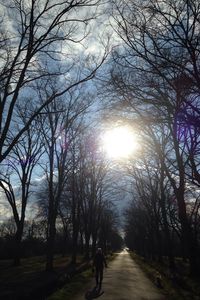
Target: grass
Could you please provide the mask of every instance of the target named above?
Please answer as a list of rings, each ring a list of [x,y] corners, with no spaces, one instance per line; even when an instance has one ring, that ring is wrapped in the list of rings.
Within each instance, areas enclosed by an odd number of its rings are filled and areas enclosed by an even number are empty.
[[[31,300],[34,294],[39,294],[48,292],[49,288],[51,290],[54,286],[55,281],[57,280],[58,276],[64,272],[69,264],[71,257],[67,256],[56,255],[54,261],[54,272],[51,273],[45,272],[45,256],[26,258],[21,260],[21,265],[17,267],[12,266],[12,260],[0,260],[0,281],[1,283],[0,298],[4,298],[8,297],[13,300],[12,295],[16,297],[17,300],[22,295],[27,295]],[[82,259],[82,256],[78,258],[79,264]]]
[[[153,283],[156,284],[156,274],[158,271],[160,275],[161,273],[162,287],[164,293],[167,297],[167,299],[174,300],[200,300],[200,280],[191,278],[187,275],[186,274],[187,272],[181,277],[180,284],[174,284],[170,278],[169,279],[169,274],[168,269],[166,264],[161,264],[157,262],[148,262],[141,257],[135,253],[131,252],[131,257],[139,264],[141,268],[146,274]],[[185,270],[184,271],[188,269],[188,266],[184,266],[184,264],[181,265],[182,269],[185,268]],[[178,258],[176,263],[181,264],[180,260]]]
[[[16,281],[14,282],[26,281],[29,277],[33,278],[35,273],[36,274],[43,272],[45,269],[45,256],[38,256],[40,257],[36,257],[26,258],[21,260],[21,265],[16,267],[12,266],[12,261],[10,260],[0,260],[0,278],[1,282],[11,282]],[[67,267],[70,261],[70,257],[68,256],[62,257],[64,256],[60,256],[56,255],[54,261],[55,271],[58,271],[63,268]]]
[[[93,275],[92,272],[91,268],[81,273],[76,275],[72,278],[70,282],[56,292],[54,294],[47,298],[49,300],[64,300],[73,299],[73,297],[76,293],[77,295],[77,291],[82,291],[86,284],[89,282]]]
[[[71,300],[77,293],[81,292],[84,294],[86,288],[87,290],[87,285],[91,280],[94,275],[92,272],[92,271],[91,267],[88,267],[88,269],[76,275],[66,284],[62,288],[57,291],[52,295],[47,298],[49,300]],[[112,254],[108,256],[106,260],[107,260],[108,264],[112,260],[117,256],[117,253],[112,253]]]
[[[50,297],[48,299],[54,300],[61,299],[72,299],[75,294],[89,282],[92,277],[92,272],[91,268],[85,261],[84,263],[82,255],[77,257],[77,267],[82,268],[82,272],[75,275],[69,280],[68,276],[66,276],[66,270],[69,265],[71,257],[69,256],[56,255],[54,261],[54,273],[49,273],[45,272],[45,256],[26,258],[21,260],[21,265],[13,268],[11,260],[0,260],[0,279],[1,285],[0,298],[5,298],[5,295],[11,297],[8,299],[13,299],[11,295],[17,295],[18,299],[22,293],[30,299],[37,299],[37,295],[45,295],[54,291],[58,286],[63,287],[58,290]],[[114,258],[115,254],[109,256],[108,261]]]

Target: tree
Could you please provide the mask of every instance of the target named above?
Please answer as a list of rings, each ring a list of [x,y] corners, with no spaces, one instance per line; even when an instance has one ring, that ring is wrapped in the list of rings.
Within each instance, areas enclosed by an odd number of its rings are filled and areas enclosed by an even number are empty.
[[[100,151],[97,139],[98,135],[96,131],[92,133],[88,133],[84,136],[80,145],[80,152],[79,175],[81,202],[80,200],[81,212],[82,224],[84,236],[85,244],[85,257],[88,259],[90,256],[90,241],[92,241],[92,256],[95,253],[99,235],[99,233],[104,206],[107,200],[105,196],[107,188],[107,182],[108,168],[107,164]]]
[[[102,248],[105,254],[112,250],[112,246],[114,249],[114,245],[113,241],[114,237],[120,236],[119,232],[118,231],[118,217],[116,209],[112,203],[108,202],[103,204],[101,215],[98,233],[98,243]]]
[[[195,237],[193,225],[191,224],[187,207],[187,200],[188,169],[191,168],[190,177],[198,183],[198,173],[197,169],[198,163],[197,154],[199,150],[199,129],[198,117],[199,109],[198,105],[199,89],[199,5],[197,1],[175,1],[165,2],[155,1],[151,2],[143,1],[118,1],[113,4],[113,18],[115,22],[115,31],[123,42],[123,45],[113,52],[113,60],[117,67],[111,70],[111,84],[116,90],[121,101],[121,109],[130,108],[126,115],[136,123],[143,124],[148,132],[154,144],[154,148],[161,164],[160,177],[167,176],[177,201],[178,215],[181,226],[181,236],[185,250],[190,260],[191,271],[192,275],[198,273],[198,242]],[[160,139],[168,140],[164,150]]]
[[[33,171],[37,164],[42,154],[43,143],[40,137],[40,128],[35,120],[29,127],[25,133],[21,137],[17,144],[14,145],[11,152],[9,154],[5,166],[5,174],[3,171],[0,175],[0,186],[3,191],[10,206],[12,210],[13,217],[16,225],[15,240],[14,265],[20,265],[21,248],[21,244],[26,214],[26,209],[31,190],[30,191]],[[27,117],[27,112],[22,110],[19,112],[22,123],[25,125]]]
[[[61,200],[66,186],[71,180],[70,184],[75,185],[73,173],[75,170],[75,164],[74,160],[76,155],[75,150],[73,147],[73,141],[76,137],[79,127],[79,123],[81,122],[84,115],[91,103],[90,98],[86,98],[83,93],[81,94],[79,90],[75,89],[73,93],[69,94],[67,99],[60,98],[60,103],[54,101],[46,107],[45,115],[41,118],[43,135],[46,158],[47,158],[43,168],[46,177],[48,194],[47,199],[47,210],[48,214],[47,231],[47,259],[46,270],[52,270],[53,266],[54,244],[56,232],[56,220],[57,218]]]
[[[107,49],[99,61],[94,61],[90,55],[82,53],[80,58],[77,45],[81,47],[89,33],[89,24],[96,16],[96,9],[100,4],[100,0],[59,1],[49,0],[42,1],[38,0],[23,1],[19,0],[10,0],[6,2],[2,0],[0,4],[0,8],[3,13],[1,19],[0,39],[1,47],[1,65],[0,84],[1,88],[0,101],[0,163],[4,160],[35,118],[41,113],[44,112],[44,108],[53,101],[66,93],[79,84],[87,81],[94,77],[96,72],[103,62],[106,56]],[[16,108],[19,104],[22,96],[24,97],[24,103],[31,101],[32,105],[32,109],[30,110],[25,123],[16,125],[15,114]],[[38,87],[48,86],[49,78],[53,78],[57,81],[58,85],[56,90],[49,89],[41,103],[38,94]],[[32,93],[33,98],[26,97]],[[9,136],[9,143],[6,142]]]

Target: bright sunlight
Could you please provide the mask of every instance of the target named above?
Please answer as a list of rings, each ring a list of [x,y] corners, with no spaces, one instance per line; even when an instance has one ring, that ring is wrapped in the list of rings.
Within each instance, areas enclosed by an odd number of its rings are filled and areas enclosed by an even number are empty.
[[[122,158],[127,158],[132,154],[138,149],[139,145],[136,134],[133,131],[130,127],[126,126],[120,126],[116,127],[106,131],[103,136],[103,148],[109,157],[117,159],[117,158],[121,159]]]

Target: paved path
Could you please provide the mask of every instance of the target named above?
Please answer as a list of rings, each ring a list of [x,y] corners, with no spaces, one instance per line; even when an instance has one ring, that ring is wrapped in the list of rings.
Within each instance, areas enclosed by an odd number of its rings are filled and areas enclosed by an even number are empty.
[[[166,299],[161,292],[146,276],[137,264],[133,261],[128,252],[124,250],[111,262],[107,268],[104,273],[104,277],[102,286],[103,294],[96,299],[103,300],[162,300]],[[82,293],[72,300],[81,300],[85,299],[84,293]],[[94,280],[90,283],[89,288],[93,288],[95,284]]]

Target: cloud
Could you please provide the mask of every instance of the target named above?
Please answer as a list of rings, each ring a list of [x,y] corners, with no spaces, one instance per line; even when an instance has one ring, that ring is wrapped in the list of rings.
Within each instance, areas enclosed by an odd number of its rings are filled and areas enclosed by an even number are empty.
[[[12,215],[12,211],[10,206],[6,199],[6,198],[1,189],[0,190],[0,217],[1,215],[0,223],[4,222],[6,220]]]

